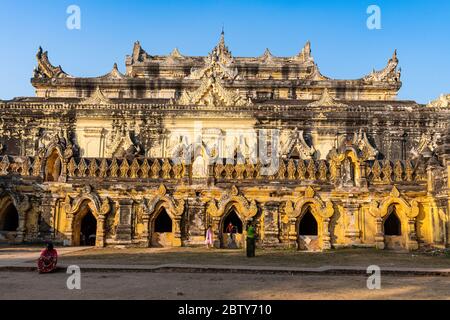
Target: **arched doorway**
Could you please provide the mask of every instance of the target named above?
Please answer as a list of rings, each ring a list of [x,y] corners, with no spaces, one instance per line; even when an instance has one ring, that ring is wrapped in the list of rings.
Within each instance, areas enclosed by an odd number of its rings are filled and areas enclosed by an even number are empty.
[[[221,247],[233,249],[242,247],[243,235],[243,225],[242,221],[236,211],[234,207],[232,207],[225,216],[222,222],[221,229]]]
[[[90,210],[89,210],[85,216],[83,218],[81,222],[80,235],[80,245],[83,246],[95,246],[96,240],[97,225],[97,221],[96,219]]]
[[[62,172],[62,163],[61,158],[58,153],[56,149],[55,149],[48,158],[46,162],[44,174],[45,180],[43,181],[53,182],[57,182]]]
[[[0,207],[0,240],[7,240],[9,241],[14,240],[17,234],[17,230],[19,226],[19,215],[17,210],[12,202],[7,203],[3,211]]]
[[[95,246],[96,242],[97,234],[97,220],[96,218],[87,204],[84,204],[84,208],[79,211],[76,215],[74,220],[72,244],[75,246]]]
[[[309,206],[303,207],[303,212],[300,216],[297,229],[298,231],[298,250],[320,250],[319,239],[319,232],[318,223],[315,217],[312,212],[312,208]]]
[[[11,202],[3,211],[1,215],[0,216],[0,231],[5,231],[9,232],[16,231],[19,225],[19,215],[15,207]]]
[[[396,205],[393,205],[388,208],[388,213],[384,220],[383,227],[385,240],[386,248],[396,249],[405,248],[405,243],[404,238],[402,235],[402,230],[401,221],[398,215]]]
[[[169,215],[164,207],[162,207],[157,214],[154,220],[153,225],[151,236],[151,242],[152,246],[157,247],[161,247],[172,246],[173,238],[173,223],[172,219]]]

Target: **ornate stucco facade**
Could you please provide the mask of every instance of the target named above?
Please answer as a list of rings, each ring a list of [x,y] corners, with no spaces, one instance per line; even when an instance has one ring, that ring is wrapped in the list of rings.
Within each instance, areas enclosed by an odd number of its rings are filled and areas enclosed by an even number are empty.
[[[267,49],[260,58],[234,57],[227,48],[222,34],[219,42],[207,57],[185,57],[176,48],[169,56],[151,56],[135,42],[132,55],[126,57],[126,73],[122,74],[115,65],[110,73],[96,78],[76,78],[50,63],[46,52],[39,49],[32,84],[36,90],[36,97],[22,97],[0,103],[0,241],[17,243],[51,240],[71,245],[88,244],[91,240],[98,246],[118,245],[133,246],[186,246],[203,244],[207,226],[212,225],[217,247],[226,243],[225,225],[231,220],[238,228],[238,245],[245,234],[245,226],[251,218],[256,223],[259,246],[287,246],[313,250],[355,246],[384,248],[397,247],[413,250],[423,246],[448,246],[450,234],[450,124],[450,95],[444,95],[426,105],[395,99],[401,84],[396,52],[385,68],[356,80],[335,80],[322,75],[312,56],[309,42],[296,56],[275,58]]]

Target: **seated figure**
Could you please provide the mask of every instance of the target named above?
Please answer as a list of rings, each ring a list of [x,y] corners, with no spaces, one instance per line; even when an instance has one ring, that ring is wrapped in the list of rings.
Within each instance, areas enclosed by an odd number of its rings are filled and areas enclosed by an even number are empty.
[[[39,273],[48,273],[53,271],[56,269],[57,259],[58,255],[56,250],[54,248],[52,243],[48,243],[47,248],[42,251],[40,256],[38,260],[38,269]]]

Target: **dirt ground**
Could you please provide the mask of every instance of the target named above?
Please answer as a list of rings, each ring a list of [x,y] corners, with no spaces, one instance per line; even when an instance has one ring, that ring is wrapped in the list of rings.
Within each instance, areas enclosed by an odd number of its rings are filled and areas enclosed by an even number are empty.
[[[311,299],[450,299],[450,277],[403,277],[381,276],[381,290],[370,290],[366,288],[366,276],[305,276],[222,274],[209,273],[203,274],[179,273],[169,273],[87,272],[81,274],[81,290],[69,290],[66,286],[66,282],[69,275],[64,272],[39,275],[34,272],[0,272],[0,299],[189,299]]]
[[[226,265],[261,266],[307,267],[332,266],[359,266],[366,267],[373,264],[383,267],[409,267],[450,268],[450,255],[446,254],[435,256],[419,252],[395,251],[368,249],[343,249],[324,252],[303,252],[295,250],[258,250],[255,258],[247,259],[243,250],[236,250],[196,248],[136,248],[118,249],[112,248],[90,249],[64,254],[59,261],[64,264],[88,264],[155,265],[171,263],[189,264]]]

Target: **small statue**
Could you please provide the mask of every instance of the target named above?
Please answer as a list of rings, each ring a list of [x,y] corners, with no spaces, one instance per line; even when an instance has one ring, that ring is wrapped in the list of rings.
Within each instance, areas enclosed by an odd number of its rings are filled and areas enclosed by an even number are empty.
[[[346,158],[343,163],[342,169],[342,173],[343,181],[344,185],[347,186],[351,185],[352,186],[354,185],[353,180],[353,176],[351,160],[350,162],[349,158]]]

